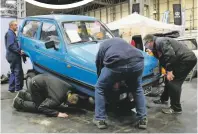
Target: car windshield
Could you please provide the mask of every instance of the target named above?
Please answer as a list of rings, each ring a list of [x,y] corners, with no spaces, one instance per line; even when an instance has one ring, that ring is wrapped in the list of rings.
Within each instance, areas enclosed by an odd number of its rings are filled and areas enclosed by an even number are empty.
[[[109,31],[98,21],[73,21],[71,22],[64,22],[63,24],[64,30],[67,36],[70,41],[71,44],[73,44],[81,42],[97,42],[99,40],[109,39],[113,37]]]
[[[180,42],[186,46],[188,47],[186,48],[189,48],[191,50],[196,50],[197,48],[196,44],[196,40],[194,39],[188,39],[184,40],[179,40],[179,42]]]

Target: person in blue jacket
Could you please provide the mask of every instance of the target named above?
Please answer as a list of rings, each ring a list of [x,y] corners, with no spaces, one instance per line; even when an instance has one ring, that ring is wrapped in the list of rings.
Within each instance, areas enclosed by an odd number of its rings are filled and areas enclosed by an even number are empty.
[[[15,21],[11,21],[9,24],[9,29],[5,35],[5,40],[6,54],[6,58],[10,65],[11,75],[10,73],[9,83],[9,87],[8,91],[13,92],[17,91],[22,90],[23,86],[23,73],[21,57],[23,53],[23,51],[21,50],[17,40],[16,32],[18,27],[17,26],[17,22]]]

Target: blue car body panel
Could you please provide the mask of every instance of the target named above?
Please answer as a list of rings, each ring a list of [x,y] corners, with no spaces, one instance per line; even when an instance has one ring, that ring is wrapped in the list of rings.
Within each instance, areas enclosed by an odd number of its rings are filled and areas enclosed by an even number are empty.
[[[94,96],[94,86],[97,82],[97,78],[95,60],[101,41],[97,43],[93,42],[83,43],[78,43],[74,45],[69,45],[64,37],[64,31],[61,25],[62,22],[71,21],[84,20],[91,21],[95,21],[96,19],[92,17],[72,15],[44,15],[42,16],[35,16],[26,18],[19,31],[19,40],[21,47],[31,60],[33,64],[33,68],[37,71],[41,73],[50,73],[60,78],[70,82],[76,89],[90,96]],[[55,24],[60,38],[60,44],[58,50],[50,49],[46,49],[44,42],[40,41],[39,36],[41,31],[42,22],[47,22]],[[147,78],[148,79],[143,79],[143,85],[151,84],[160,78],[160,73],[153,75],[153,72],[156,67],[158,67],[158,60],[152,56],[149,56],[146,52],[141,51],[145,58],[145,64],[144,68],[143,77],[152,76]],[[41,25],[37,31],[37,35],[34,39],[26,37],[22,35],[22,28],[27,20],[36,20],[41,22]]]

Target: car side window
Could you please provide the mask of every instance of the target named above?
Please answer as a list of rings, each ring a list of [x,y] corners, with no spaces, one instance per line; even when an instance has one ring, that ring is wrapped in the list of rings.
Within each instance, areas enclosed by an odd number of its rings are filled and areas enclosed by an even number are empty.
[[[191,50],[196,50],[197,48],[195,44],[194,45],[193,40],[188,39],[190,40],[187,39],[185,40],[181,40],[180,42],[185,45],[185,46]]]
[[[26,25],[23,27],[22,33],[24,36],[36,39],[37,35],[37,31],[41,23],[42,22],[36,21],[28,21],[24,24]]]
[[[52,23],[48,23],[44,22],[42,26],[40,38],[40,40],[46,42],[50,41],[54,41],[55,43],[55,45],[59,45],[60,41],[60,39],[58,33],[56,29],[56,25]]]

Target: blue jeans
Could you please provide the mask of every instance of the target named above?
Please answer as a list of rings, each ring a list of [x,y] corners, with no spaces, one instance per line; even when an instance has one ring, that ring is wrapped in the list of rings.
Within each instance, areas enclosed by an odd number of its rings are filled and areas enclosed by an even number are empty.
[[[112,69],[105,67],[101,70],[101,73],[96,84],[95,89],[95,119],[98,120],[104,120],[106,119],[105,100],[105,91],[110,90],[112,89],[114,84],[117,82],[124,80],[128,86],[132,93],[135,101],[137,114],[137,119],[141,119],[147,116],[146,106],[146,102],[143,89],[142,86],[142,75],[144,67],[144,62],[139,62],[139,63],[135,65],[131,65],[129,64],[122,67]]]

